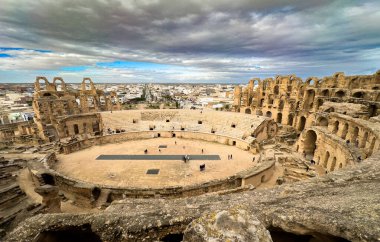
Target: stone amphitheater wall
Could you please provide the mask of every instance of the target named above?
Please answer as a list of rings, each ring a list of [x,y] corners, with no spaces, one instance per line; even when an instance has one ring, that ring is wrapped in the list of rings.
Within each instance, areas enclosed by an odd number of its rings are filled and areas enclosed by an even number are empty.
[[[273,157],[267,157],[256,166],[223,179],[215,179],[208,182],[186,186],[167,187],[156,189],[149,188],[145,189],[130,187],[123,188],[90,183],[66,176],[54,170],[54,165],[57,161],[55,154],[49,154],[43,160],[46,170],[42,169],[41,173],[32,172],[35,181],[38,181],[38,177],[42,173],[48,173],[54,177],[54,181],[70,200],[71,199],[79,205],[88,207],[94,206],[100,194],[106,193],[107,201],[119,200],[127,197],[134,198],[141,198],[164,197],[174,198],[199,195],[210,192],[214,192],[235,189],[244,189],[248,185],[258,186],[263,182],[270,178],[274,171],[275,161]],[[219,143],[227,145],[236,145],[237,148],[253,153],[257,153],[257,147],[246,141],[241,139],[208,133],[181,131],[146,131],[142,132],[131,132],[95,137],[89,139],[63,144],[63,150],[66,154],[90,147],[94,145],[98,145],[121,142],[128,140],[147,139],[158,137],[158,133],[162,137],[172,137],[175,133],[177,138],[192,139],[196,139]]]
[[[34,182],[40,183],[42,173],[54,176],[54,185],[57,185],[67,198],[74,201],[77,205],[85,207],[94,207],[98,198],[104,193],[108,202],[125,198],[154,198],[159,197],[176,198],[200,195],[206,193],[238,189],[242,190],[247,189],[247,185],[259,186],[263,182],[270,178],[274,171],[275,161],[273,156],[263,160],[256,166],[223,179],[215,179],[204,183],[185,186],[173,186],[155,189],[149,188],[144,189],[131,187],[120,187],[108,186],[86,182],[70,177],[63,175],[51,168],[57,160],[54,154],[49,154],[41,161],[44,166],[39,172],[31,172]]]

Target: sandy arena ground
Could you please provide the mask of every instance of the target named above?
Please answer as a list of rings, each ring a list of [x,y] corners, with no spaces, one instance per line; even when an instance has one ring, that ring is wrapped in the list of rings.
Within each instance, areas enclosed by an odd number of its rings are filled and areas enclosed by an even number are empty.
[[[60,173],[80,180],[93,183],[123,187],[129,186],[143,188],[155,188],[167,186],[186,185],[195,184],[217,179],[224,178],[257,164],[252,162],[253,154],[239,149],[233,146],[229,146],[216,143],[194,140],[190,140],[174,138],[155,138],[155,139],[131,141],[120,143],[96,146],[67,155],[58,155],[59,160],[55,168]],[[200,150],[204,149],[204,154],[219,155],[222,160],[208,161],[194,160],[187,163],[180,161],[158,160],[153,161],[145,160],[95,160],[99,155],[136,154],[144,154],[145,149],[149,150],[149,154],[202,154]],[[159,175],[150,175],[146,174],[148,169],[160,169]],[[199,171],[199,164],[206,164],[206,169],[203,173]],[[158,145],[167,145],[169,148],[163,148],[159,153]],[[233,154],[233,160],[228,160],[228,154]],[[258,154],[255,159],[258,160]]]

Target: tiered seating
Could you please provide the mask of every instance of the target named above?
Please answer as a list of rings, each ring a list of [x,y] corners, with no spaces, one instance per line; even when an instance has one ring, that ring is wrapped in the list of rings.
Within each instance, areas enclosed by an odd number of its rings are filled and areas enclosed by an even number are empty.
[[[0,231],[3,230],[4,231],[11,226],[12,221],[18,216],[22,215],[24,213],[36,213],[42,208],[37,204],[33,203],[27,196],[20,188],[17,182],[17,177],[16,172],[25,166],[26,161],[21,159],[11,160],[5,159],[2,157],[0,157]],[[0,232],[0,239],[2,234],[4,234]]]
[[[102,117],[103,127],[104,132],[108,132],[108,127],[112,130],[124,130],[124,132],[143,131],[148,131],[152,127],[157,131],[182,130],[186,131],[211,133],[212,129],[216,133],[214,134],[246,139],[265,119],[265,117],[259,117],[252,115],[248,115],[237,113],[224,112],[206,111],[201,112],[197,110],[134,110],[130,111],[120,111],[111,113],[107,112],[101,113]]]

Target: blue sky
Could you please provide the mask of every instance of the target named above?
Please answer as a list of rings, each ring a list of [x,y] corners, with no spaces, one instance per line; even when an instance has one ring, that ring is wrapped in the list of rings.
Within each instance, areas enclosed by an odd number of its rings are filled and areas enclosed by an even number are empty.
[[[380,32],[377,27],[380,22],[380,0],[311,0],[307,1],[301,0],[278,1],[272,0],[200,1],[196,0],[182,1],[149,1],[117,0],[103,1],[99,0],[83,1],[22,0],[18,2],[10,0],[2,0],[0,11],[0,82],[33,82],[36,76],[44,75],[48,77],[61,76],[68,82],[80,82],[83,77],[90,77],[97,82],[202,82],[245,83],[251,78],[256,77],[265,78],[277,75],[295,74],[304,78],[311,76],[323,77],[343,70],[347,75],[362,74],[371,74],[380,69]]]

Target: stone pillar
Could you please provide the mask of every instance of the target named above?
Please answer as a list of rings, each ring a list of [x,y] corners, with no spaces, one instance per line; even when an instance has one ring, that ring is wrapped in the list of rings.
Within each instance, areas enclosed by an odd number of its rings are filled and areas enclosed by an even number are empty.
[[[44,185],[39,187],[35,188],[35,192],[42,196],[42,205],[46,207],[46,212],[49,213],[60,213],[61,211],[61,200],[59,196],[59,190],[57,186],[48,185]]]

